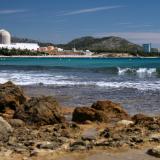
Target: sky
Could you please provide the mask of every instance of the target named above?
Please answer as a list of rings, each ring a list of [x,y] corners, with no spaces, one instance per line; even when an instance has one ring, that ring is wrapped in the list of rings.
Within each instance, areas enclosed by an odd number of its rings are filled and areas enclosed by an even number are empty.
[[[154,47],[160,47],[160,0],[0,0],[0,27],[7,30],[11,32],[12,36],[15,36],[23,38],[29,38],[42,41],[43,42],[62,43],[66,43],[70,41],[75,38],[86,36],[102,37],[111,36],[118,36],[126,39],[132,42],[139,44],[148,43],[152,43]]]

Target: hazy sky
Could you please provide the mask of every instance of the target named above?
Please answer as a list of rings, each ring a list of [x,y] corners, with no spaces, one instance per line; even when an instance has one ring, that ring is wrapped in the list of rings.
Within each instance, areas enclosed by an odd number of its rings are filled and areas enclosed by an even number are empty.
[[[8,30],[15,36],[22,37],[31,38],[43,41],[58,43],[64,43],[69,41],[75,38],[83,36],[94,36],[98,37],[109,36],[113,35],[116,36],[120,36],[132,41],[140,44],[152,42],[156,46],[160,47],[160,0],[0,0],[0,28],[4,28]]]

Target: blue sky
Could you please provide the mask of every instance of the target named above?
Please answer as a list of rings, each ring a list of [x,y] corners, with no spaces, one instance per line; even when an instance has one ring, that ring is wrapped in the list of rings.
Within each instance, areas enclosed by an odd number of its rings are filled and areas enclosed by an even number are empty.
[[[65,43],[75,38],[83,36],[93,36],[97,37],[112,36],[112,35],[121,37],[126,38],[131,41],[139,44],[146,43],[153,43],[153,46],[160,47],[160,23],[159,19],[160,13],[160,0],[0,0],[0,28],[4,28],[10,31],[13,36],[30,38],[40,40],[46,42]]]

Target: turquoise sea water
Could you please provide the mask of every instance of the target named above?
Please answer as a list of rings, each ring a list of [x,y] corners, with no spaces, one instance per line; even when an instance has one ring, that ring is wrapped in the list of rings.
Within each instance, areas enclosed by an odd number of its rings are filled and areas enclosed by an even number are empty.
[[[10,80],[17,84],[24,86],[28,86],[32,89],[32,93],[36,93],[37,87],[43,91],[47,94],[59,96],[67,96],[71,98],[61,100],[64,104],[69,105],[83,105],[90,104],[96,100],[101,99],[109,99],[120,102],[131,112],[135,112],[138,110],[144,110],[149,113],[151,112],[155,113],[159,112],[160,86],[160,58],[14,58],[8,57],[8,58],[2,57],[4,58],[0,58],[0,84]]]
[[[96,68],[101,67],[99,68],[106,67],[124,67],[135,68],[133,67],[142,68],[155,68],[160,67],[160,58],[12,58],[8,57],[10,58],[0,58],[0,65],[11,65],[18,66],[16,65],[23,66],[53,66],[51,67],[60,66],[66,67],[85,68]]]

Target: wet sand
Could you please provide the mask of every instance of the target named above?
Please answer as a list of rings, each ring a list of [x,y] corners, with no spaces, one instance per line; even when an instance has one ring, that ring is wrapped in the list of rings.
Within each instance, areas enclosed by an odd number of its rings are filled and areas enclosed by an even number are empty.
[[[146,154],[148,148],[144,148],[146,149],[135,150],[117,151],[95,151],[83,152],[65,153],[61,152],[57,153],[53,152],[43,152],[37,156],[28,158],[19,154],[14,154],[11,156],[7,156],[7,154],[2,156],[1,157],[0,159],[3,160],[41,160],[157,160],[158,158]]]
[[[79,159],[84,160],[157,160],[157,158],[153,157],[150,156],[146,154],[146,149],[142,149],[144,150],[130,150],[125,152],[119,153],[110,153],[103,151],[105,152],[101,152],[93,154],[87,155],[88,154],[84,154],[78,153],[80,154],[74,155],[74,154],[70,156],[65,156],[61,158],[55,159],[58,160],[81,160]]]

